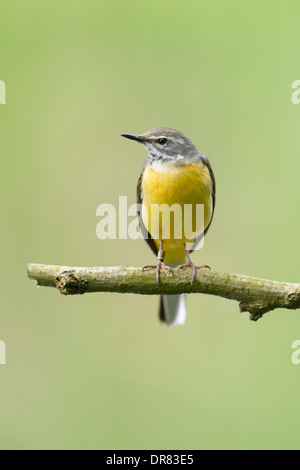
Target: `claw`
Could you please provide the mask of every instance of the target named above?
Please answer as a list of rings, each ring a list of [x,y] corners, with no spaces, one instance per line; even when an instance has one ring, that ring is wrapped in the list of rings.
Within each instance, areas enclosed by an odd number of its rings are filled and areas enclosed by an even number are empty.
[[[155,269],[158,267],[155,265],[146,265],[142,268],[142,272],[143,271],[147,269]]]
[[[196,276],[196,270],[199,269],[205,269],[203,268],[211,269],[208,265],[198,266],[193,265],[195,264],[190,263],[189,264],[185,264],[178,267],[178,271],[184,268],[191,268],[193,272],[192,281],[191,279],[191,283],[192,285],[194,281]]]
[[[159,261],[157,265],[147,265],[142,268],[143,271],[147,269],[156,269],[156,280],[159,287],[160,283],[160,270],[163,269],[167,270],[168,271],[173,275],[174,273],[171,267],[167,266],[161,264],[161,261]]]

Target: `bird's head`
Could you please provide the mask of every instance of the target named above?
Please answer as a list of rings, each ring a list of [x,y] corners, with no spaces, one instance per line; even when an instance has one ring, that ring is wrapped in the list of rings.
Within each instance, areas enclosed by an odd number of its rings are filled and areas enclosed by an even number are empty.
[[[138,135],[134,134],[120,134],[124,137],[142,143],[146,149],[148,154],[148,159],[151,161],[172,161],[184,164],[194,160],[195,156],[199,153],[196,148],[192,143],[185,135],[178,131],[170,128],[161,127],[153,129],[143,134]]]

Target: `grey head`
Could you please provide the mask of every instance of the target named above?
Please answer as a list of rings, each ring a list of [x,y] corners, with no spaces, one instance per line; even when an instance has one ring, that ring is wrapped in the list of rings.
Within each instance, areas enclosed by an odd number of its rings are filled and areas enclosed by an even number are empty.
[[[150,163],[155,161],[166,162],[172,161],[178,165],[182,165],[194,162],[206,157],[200,152],[199,152],[192,142],[183,134],[179,131],[169,128],[161,127],[150,130],[143,134],[138,135],[134,134],[120,134],[124,137],[142,143],[148,154],[148,160]]]

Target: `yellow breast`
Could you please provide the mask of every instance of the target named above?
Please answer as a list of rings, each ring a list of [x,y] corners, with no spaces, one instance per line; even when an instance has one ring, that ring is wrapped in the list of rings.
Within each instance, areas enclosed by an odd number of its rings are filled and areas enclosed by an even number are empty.
[[[150,165],[145,168],[141,187],[143,200],[142,218],[145,225],[149,232],[155,240],[164,240],[164,250],[174,250],[180,246],[180,255],[174,255],[176,259],[184,257],[183,243],[194,241],[207,227],[211,219],[213,207],[212,202],[212,182],[208,167],[200,161],[186,165],[179,165],[167,162],[162,163],[158,162]],[[196,204],[202,208],[202,216],[198,217],[196,210]],[[176,211],[176,207],[180,207],[181,211]],[[174,211],[170,210],[175,204]]]

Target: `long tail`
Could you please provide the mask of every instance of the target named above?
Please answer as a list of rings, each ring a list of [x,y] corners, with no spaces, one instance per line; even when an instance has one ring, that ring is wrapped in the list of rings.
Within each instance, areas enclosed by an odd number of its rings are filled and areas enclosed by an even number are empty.
[[[166,322],[170,326],[184,325],[186,320],[186,309],[185,294],[181,294],[179,295],[165,295],[161,296],[160,301],[160,306],[159,317],[162,322]]]

